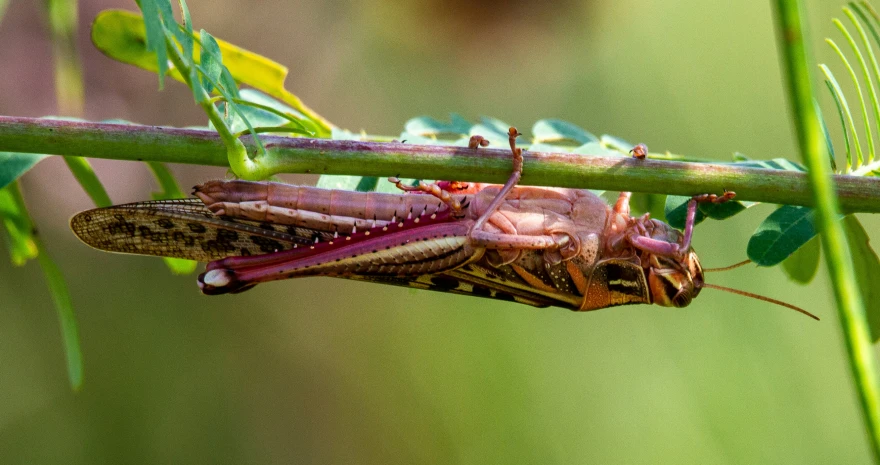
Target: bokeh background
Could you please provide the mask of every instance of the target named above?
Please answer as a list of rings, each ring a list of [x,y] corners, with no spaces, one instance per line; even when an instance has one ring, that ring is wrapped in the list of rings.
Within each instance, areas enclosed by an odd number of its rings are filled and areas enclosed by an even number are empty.
[[[68,279],[79,321],[86,366],[85,390],[75,395],[68,387],[56,314],[38,265],[17,268],[0,258],[0,460],[4,463],[811,463],[866,463],[870,458],[824,266],[809,287],[790,283],[780,270],[747,267],[710,277],[715,282],[783,299],[822,316],[821,323],[768,304],[707,290],[686,310],[634,305],[585,314],[323,278],[272,283],[238,296],[204,297],[196,289],[195,277],[171,276],[160,259],[99,253],[78,242],[66,227],[70,216],[92,206],[60,159],[47,159],[22,179],[24,193],[45,241]],[[339,127],[395,135],[410,117],[458,112],[471,119],[487,114],[527,129],[538,119],[552,117],[676,153],[728,161],[734,151],[756,158],[797,158],[780,75],[770,2],[593,0],[585,1],[372,1],[190,0],[195,26],[291,67],[286,86]],[[87,119],[121,118],[147,124],[196,125],[206,121],[185,87],[172,81],[159,93],[155,75],[105,59],[88,41],[88,24],[100,9],[135,7],[128,0],[81,0],[79,42],[85,70]],[[22,116],[56,115],[51,48],[39,1],[12,0],[0,25],[0,114]],[[705,267],[717,267],[743,260],[749,235],[773,207],[765,204],[725,223],[708,221],[697,228],[695,244]],[[95,159],[94,166],[116,203],[147,199],[154,186],[144,165]],[[837,34],[829,20],[840,11],[835,2],[810,2],[810,19],[818,57],[832,60],[820,38]],[[223,170],[177,165],[172,167],[184,186],[227,175]],[[877,239],[878,219],[862,216],[866,229]],[[287,181],[314,182],[314,177],[286,176]]]

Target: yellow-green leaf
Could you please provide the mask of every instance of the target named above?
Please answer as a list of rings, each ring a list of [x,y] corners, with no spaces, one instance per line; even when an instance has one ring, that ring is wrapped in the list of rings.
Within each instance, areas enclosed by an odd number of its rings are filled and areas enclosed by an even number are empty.
[[[284,102],[305,115],[319,126],[321,136],[329,135],[333,125],[321,116],[303,104],[300,99],[284,88],[284,82],[289,70],[284,66],[264,57],[219,39],[215,39],[222,55],[222,62],[236,81],[248,85]],[[158,71],[158,66],[155,53],[148,50],[145,45],[146,38],[143,18],[138,14],[121,10],[107,10],[100,13],[95,19],[92,25],[92,40],[96,47],[109,57],[154,72]],[[168,74],[172,78],[182,82],[180,74],[172,69]]]

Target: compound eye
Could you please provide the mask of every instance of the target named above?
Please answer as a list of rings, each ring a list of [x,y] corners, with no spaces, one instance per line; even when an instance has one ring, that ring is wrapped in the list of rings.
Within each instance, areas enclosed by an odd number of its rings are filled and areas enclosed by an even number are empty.
[[[673,297],[672,302],[674,306],[679,308],[688,306],[691,302],[693,297],[689,289],[683,288]]]
[[[675,306],[679,306],[676,302],[683,290],[679,287],[673,277],[669,275],[661,275],[660,281],[663,287],[663,293],[668,302],[671,302]]]

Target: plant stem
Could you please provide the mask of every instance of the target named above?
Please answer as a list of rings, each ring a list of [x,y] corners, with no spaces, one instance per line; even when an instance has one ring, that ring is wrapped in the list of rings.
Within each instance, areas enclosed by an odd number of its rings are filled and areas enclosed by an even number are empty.
[[[657,160],[637,160],[626,157],[582,155],[525,151],[523,184],[688,195],[735,190],[738,199],[772,203],[809,206],[814,205],[806,174],[801,172]],[[463,180],[481,182],[505,182],[511,168],[510,149],[470,149],[461,147],[264,136],[263,141],[267,152],[260,165],[265,167],[264,178],[277,173],[339,174]],[[227,151],[220,137],[212,131],[145,126],[109,124],[0,116],[0,151],[23,152],[137,161],[151,161],[220,166],[228,166]],[[880,212],[880,178],[837,175],[833,177],[845,212]],[[249,137],[242,140],[252,157],[258,149]]]
[[[823,132],[816,112],[809,58],[802,25],[802,8],[799,0],[777,0],[777,17],[783,60],[798,139],[815,199],[817,226],[820,232],[829,272],[833,285],[851,369],[858,392],[875,462],[880,463],[880,393],[877,381],[876,365],[863,304],[857,283],[845,234],[839,219],[840,210],[832,181],[831,173],[826,161],[828,157]]]

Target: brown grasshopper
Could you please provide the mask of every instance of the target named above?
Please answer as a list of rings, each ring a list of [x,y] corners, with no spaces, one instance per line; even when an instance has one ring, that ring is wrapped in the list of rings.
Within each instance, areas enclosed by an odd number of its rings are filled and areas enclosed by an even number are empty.
[[[622,192],[613,208],[588,190],[517,186],[522,172],[522,151],[514,143],[519,133],[512,127],[508,133],[513,160],[513,172],[504,186],[447,182],[409,187],[390,177],[405,192],[400,194],[350,192],[267,182],[213,181],[194,187],[196,199],[142,202],[84,211],[71,218],[71,229],[90,246],[107,251],[187,258],[210,263],[197,280],[203,294],[241,293],[261,282],[308,276],[329,276],[513,301],[539,307],[556,306],[585,311],[630,304],[654,304],[676,307],[686,307],[704,287],[718,288],[776,303],[818,318],[794,306],[768,298],[705,283],[701,265],[690,245],[698,202],[727,202],[734,194],[696,196],[689,202],[684,233],[648,216],[631,217],[629,203],[631,192]],[[476,135],[469,145],[474,150],[487,143]],[[648,149],[640,144],[634,156],[641,157]]]

